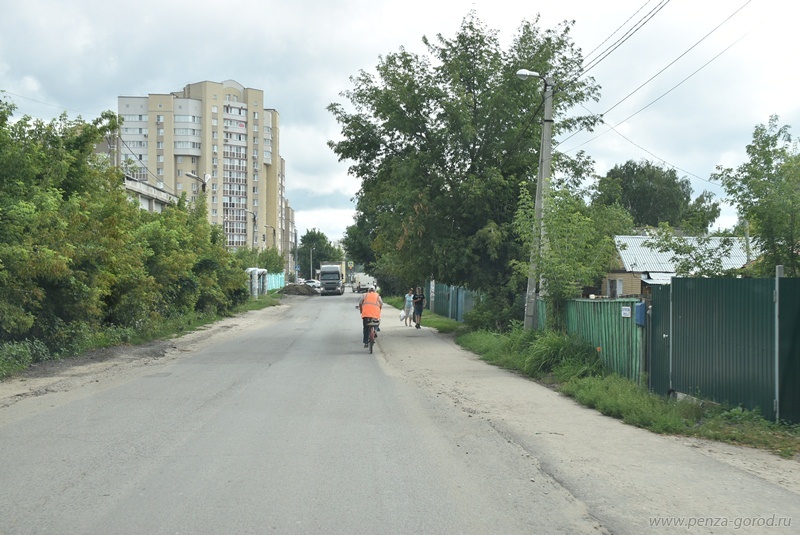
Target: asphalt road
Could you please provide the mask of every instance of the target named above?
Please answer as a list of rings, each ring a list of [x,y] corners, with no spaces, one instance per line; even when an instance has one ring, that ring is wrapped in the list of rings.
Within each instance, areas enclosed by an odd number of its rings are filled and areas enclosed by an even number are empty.
[[[373,356],[362,347],[356,294],[290,299],[286,305],[224,322],[208,331],[176,341],[166,357],[123,366],[91,365],[49,386],[39,386],[0,409],[0,534],[372,534],[797,533],[800,525],[800,463],[749,450],[650,434],[601,416],[523,378],[485,364],[432,330],[404,327],[389,307]],[[654,527],[654,518],[658,522],[685,522],[683,527]]]

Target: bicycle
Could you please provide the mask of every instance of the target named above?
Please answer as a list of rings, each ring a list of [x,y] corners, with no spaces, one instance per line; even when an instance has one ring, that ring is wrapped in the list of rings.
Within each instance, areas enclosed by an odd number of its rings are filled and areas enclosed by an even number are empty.
[[[373,352],[373,348],[377,334],[377,330],[380,324],[380,319],[370,318],[367,324],[368,328],[368,343],[369,353],[372,354]]]

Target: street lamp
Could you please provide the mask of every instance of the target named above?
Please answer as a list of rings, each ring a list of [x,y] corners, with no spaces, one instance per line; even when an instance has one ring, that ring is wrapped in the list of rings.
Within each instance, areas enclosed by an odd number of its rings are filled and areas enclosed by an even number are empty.
[[[516,74],[519,79],[524,80],[531,78],[538,78],[544,81],[545,88],[544,107],[544,119],[542,127],[540,157],[536,188],[535,209],[534,246],[531,251],[531,265],[528,278],[526,297],[524,324],[524,329],[538,329],[538,300],[539,294],[544,292],[544,278],[538,280],[540,268],[539,264],[542,250],[542,246],[546,236],[545,228],[543,224],[543,196],[549,189],[549,183],[551,172],[552,129],[553,124],[552,109],[553,87],[553,79],[525,69],[519,69]]]
[[[201,178],[195,174],[190,172],[185,172],[185,176],[201,182],[202,192],[205,193],[206,191],[206,186],[212,175],[206,174],[204,176],[201,180]]]
[[[271,226],[272,225],[265,224],[265,228],[271,228],[273,231],[273,247],[275,247],[277,246],[276,241],[276,231],[275,227]]]
[[[243,210],[253,216],[253,241],[254,245],[257,244],[257,214],[254,212],[247,209]]]

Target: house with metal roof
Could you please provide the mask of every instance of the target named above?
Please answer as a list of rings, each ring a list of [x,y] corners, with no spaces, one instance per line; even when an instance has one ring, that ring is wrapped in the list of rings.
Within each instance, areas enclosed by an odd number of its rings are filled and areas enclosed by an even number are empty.
[[[668,251],[663,253],[644,244],[653,238],[646,236],[616,236],[615,240],[618,257],[618,267],[609,272],[602,282],[601,295],[609,297],[618,297],[624,295],[647,295],[649,286],[655,284],[669,284],[676,273],[674,253]],[[733,238],[733,245],[729,256],[722,259],[722,270],[742,268],[750,262],[744,238]],[[710,237],[706,247],[717,250],[724,238]],[[696,238],[686,237],[685,240],[697,243]]]

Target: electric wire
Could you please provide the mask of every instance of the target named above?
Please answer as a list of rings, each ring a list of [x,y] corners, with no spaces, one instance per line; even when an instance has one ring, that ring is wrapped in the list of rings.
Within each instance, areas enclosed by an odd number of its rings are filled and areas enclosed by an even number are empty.
[[[605,134],[610,130],[615,128],[626,122],[654,104],[679,87],[698,73],[747,36],[750,33],[746,33],[693,72],[655,99],[626,118],[617,122],[614,126],[608,125],[604,120],[603,123],[610,129],[576,146],[562,152],[566,153],[571,152],[591,142]],[[564,141],[557,143],[559,147]]]
[[[602,115],[604,116],[623,102],[629,98],[682,58],[720,28],[743,9],[752,1],[748,0],[734,12],[690,47],[651,77],[615,104],[606,110]]]
[[[647,0],[643,5],[615,30],[605,39],[600,43],[592,50],[585,55],[584,60],[588,60],[591,55],[595,52],[615,35],[624,27],[640,12],[649,4],[651,0]]]
[[[603,124],[609,127],[609,129],[579,145],[561,152],[569,153],[595,140],[611,130],[633,145],[656,158],[660,161],[680,171],[710,184],[717,184],[692,173],[684,170],[660,157],[628,138],[618,131],[616,127],[622,124],[655,103],[688,80],[744,38],[746,33],[691,74],[660,96],[630,116],[612,126],[602,120]],[[618,106],[649,83],[715,32],[748,5],[752,0],[748,0],[725,19],[684,52],[622,99],[601,114],[602,117]],[[561,145],[585,129],[581,128],[556,144],[554,148]],[[592,111],[582,105],[589,113],[595,115]]]
[[[120,135],[117,139],[127,150],[131,156],[134,156],[133,160],[138,166],[146,171],[148,176],[148,183],[151,175],[157,185],[160,181],[157,176],[144,164],[138,159],[137,155]],[[3,89],[0,93],[20,98],[46,106],[66,111],[77,113],[81,113],[81,110],[74,110],[51,104],[17,94]],[[166,187],[157,189],[171,190],[167,191],[175,196],[175,191]],[[83,113],[92,113],[90,112],[84,111]]]
[[[641,29],[645,25],[668,4],[670,0],[663,0],[641,19],[619,39],[612,45],[603,52],[601,56],[589,62],[578,76],[579,79],[599,64],[631,37]]]

